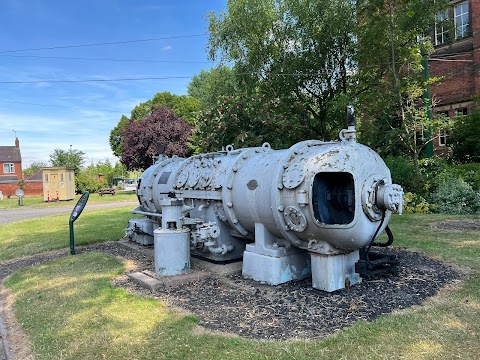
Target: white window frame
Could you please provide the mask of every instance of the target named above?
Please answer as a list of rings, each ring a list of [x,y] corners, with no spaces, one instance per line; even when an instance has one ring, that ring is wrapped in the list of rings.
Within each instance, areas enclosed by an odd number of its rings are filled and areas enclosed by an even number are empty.
[[[437,13],[436,17],[435,28],[435,45],[441,45],[447,42],[448,40],[448,26],[446,22],[449,18],[449,13],[448,9],[443,12],[441,12]]]
[[[438,132],[438,142],[440,147],[445,147],[447,144],[447,136],[448,136],[446,131],[442,130]]]
[[[469,35],[470,27],[470,14],[469,1],[465,1],[454,6],[454,17],[455,35],[455,39],[461,39]]]
[[[4,174],[14,174],[15,172],[15,168],[14,163],[4,163],[3,166],[3,170]]]

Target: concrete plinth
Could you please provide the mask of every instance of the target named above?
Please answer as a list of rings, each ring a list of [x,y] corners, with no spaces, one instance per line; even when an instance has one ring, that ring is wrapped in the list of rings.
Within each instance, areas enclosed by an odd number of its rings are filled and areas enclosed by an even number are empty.
[[[309,277],[311,273],[309,253],[304,252],[300,252],[279,257],[268,256],[248,251],[248,245],[247,249],[244,253],[243,260],[242,274],[245,278],[249,278],[260,282],[272,285],[276,285],[288,282],[288,281],[305,279]]]
[[[359,251],[357,250],[347,254],[337,255],[323,255],[311,253],[312,287],[323,291],[332,292],[361,282],[362,280],[358,273],[355,273],[355,264],[359,259]]]

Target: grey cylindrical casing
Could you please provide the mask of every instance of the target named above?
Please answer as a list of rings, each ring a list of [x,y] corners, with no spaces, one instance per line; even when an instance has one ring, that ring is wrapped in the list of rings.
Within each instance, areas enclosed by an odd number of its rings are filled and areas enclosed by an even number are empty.
[[[181,274],[190,270],[190,249],[189,230],[168,230],[156,229],[154,232],[154,247],[155,271],[158,275],[171,276]]]
[[[139,202],[145,211],[162,212],[161,199],[165,198],[166,193],[173,192],[185,200],[185,204],[194,206],[188,216],[214,222],[223,228],[230,228],[236,238],[254,239],[255,223],[261,223],[277,238],[286,240],[294,246],[321,254],[331,254],[359,249],[367,245],[378,227],[381,217],[372,197],[376,182],[391,184],[390,172],[381,158],[371,149],[354,141],[328,142],[312,140],[298,143],[286,150],[274,150],[266,143],[262,147],[238,149],[231,148],[221,152],[197,155],[187,159],[177,158],[163,159],[145,171],[141,178],[138,189]],[[390,218],[392,212],[386,209],[386,217],[378,234],[382,233]]]

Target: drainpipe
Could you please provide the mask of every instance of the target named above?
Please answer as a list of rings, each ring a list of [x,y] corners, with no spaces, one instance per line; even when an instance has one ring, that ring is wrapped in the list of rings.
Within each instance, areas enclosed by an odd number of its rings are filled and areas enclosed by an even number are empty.
[[[422,97],[423,102],[424,106],[427,106],[427,118],[430,123],[432,120],[432,107],[430,91],[430,84],[427,83],[424,90]],[[426,157],[431,158],[433,157],[434,150],[432,136],[432,128],[430,124],[427,131],[425,131],[426,149]],[[429,82],[429,68],[428,64],[429,56],[428,54],[422,54],[422,59],[421,64],[423,68],[422,73],[422,80]]]

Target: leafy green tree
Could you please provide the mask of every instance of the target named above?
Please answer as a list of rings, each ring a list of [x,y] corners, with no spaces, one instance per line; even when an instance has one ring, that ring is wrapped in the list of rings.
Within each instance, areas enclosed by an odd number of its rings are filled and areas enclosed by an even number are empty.
[[[219,65],[208,70],[202,70],[199,74],[194,76],[188,86],[188,94],[192,97],[200,101],[202,105],[202,108],[213,107],[217,105],[217,101],[220,97],[227,96],[232,96],[238,93],[238,86],[236,77],[234,71],[229,67],[225,65]]]
[[[109,140],[110,146],[114,155],[118,157],[120,157],[122,153],[122,143],[121,145],[122,138],[122,132],[129,120],[125,115],[122,115],[122,116],[119,122],[111,131],[109,136]]]
[[[55,149],[51,155],[50,153],[50,162],[52,166],[62,166],[75,169],[76,176],[80,171],[81,167],[85,161],[84,158],[85,153],[79,150],[70,148],[69,150]]]
[[[29,167],[23,170],[23,172],[27,178],[33,175],[39,171],[44,167],[45,167],[49,166],[45,163],[43,162],[33,162]]]
[[[453,148],[453,152],[452,157],[454,161],[462,163],[473,163],[475,162],[480,163],[480,112],[478,110],[467,116],[457,116],[454,121],[454,125],[448,140],[451,144]]]
[[[426,104],[421,104],[422,94],[429,82],[422,78],[422,56],[433,51],[431,39],[425,36],[434,27],[436,14],[446,6],[446,1],[402,0],[358,0],[358,13],[360,20],[358,28],[359,49],[358,56],[358,85],[356,91],[359,101],[362,135],[361,140],[384,155],[393,155],[406,154],[412,157],[416,165],[428,140],[424,135],[429,128],[440,127],[441,122],[428,120]]]
[[[227,145],[231,144],[236,147],[259,146],[268,141],[273,148],[285,148],[305,138],[311,138],[313,133],[309,118],[305,116],[303,105],[296,102],[297,113],[292,112],[292,106],[285,107],[280,99],[268,99],[264,96],[242,94],[235,96],[225,96],[218,99],[216,105],[200,112],[196,120],[194,139],[198,141],[199,151],[203,152],[216,151]]]
[[[130,120],[135,121],[139,121],[151,115],[158,107],[169,107],[176,115],[184,120],[189,124],[193,124],[194,114],[200,109],[201,103],[200,101],[191,96],[170,94],[170,92],[161,92],[163,93],[158,93],[151,99],[136,106],[131,112],[130,118],[123,115],[116,126],[111,130],[109,138],[110,146],[114,155],[121,158],[123,151],[122,139],[125,127]]]
[[[265,95],[267,99],[279,99],[287,105],[304,104],[304,117],[311,117],[318,136],[327,139],[338,133],[339,124],[343,124],[344,120],[345,105],[349,100],[350,77],[349,72],[356,49],[355,31],[356,25],[355,3],[349,0],[268,0],[264,1],[252,0],[233,0],[228,2],[227,10],[219,14],[209,13],[209,47],[210,57],[214,60],[218,58],[233,63],[233,69],[241,90],[252,95],[259,94]]]
[[[88,191],[91,192],[95,192],[104,187],[111,187],[113,184],[113,179],[121,176],[126,172],[126,168],[118,161],[113,167],[110,161],[106,160],[107,161],[100,161],[93,165],[93,163],[86,167],[81,169],[79,173],[76,177],[76,187],[77,191],[82,192]]]
[[[138,105],[132,110],[130,119],[136,121],[151,115],[154,110],[161,106],[170,108],[176,115],[189,123],[193,123],[194,113],[199,109],[200,105],[199,100],[198,100],[191,96],[170,94],[170,92],[161,92],[163,93],[158,93],[151,99]]]

